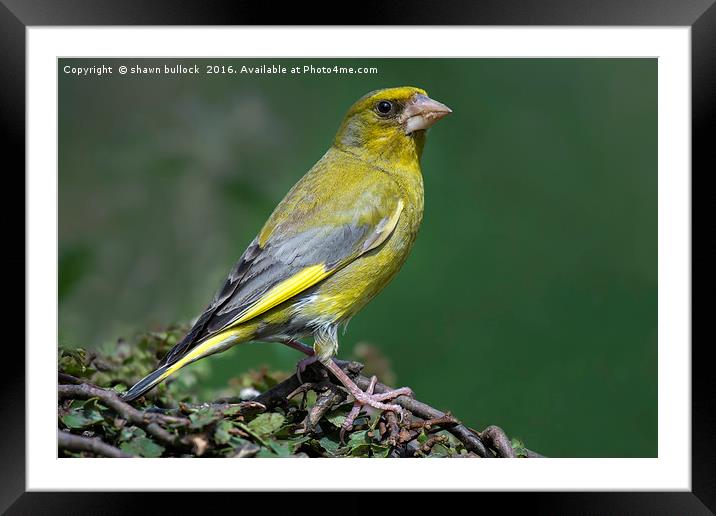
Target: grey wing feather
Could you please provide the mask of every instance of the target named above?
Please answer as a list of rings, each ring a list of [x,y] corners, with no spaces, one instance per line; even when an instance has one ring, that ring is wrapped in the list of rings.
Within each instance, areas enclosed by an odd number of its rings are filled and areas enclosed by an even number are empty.
[[[254,272],[253,266],[241,280],[241,286],[230,299],[215,311],[215,316],[210,322],[208,328],[209,334],[219,331],[240,317],[242,313],[256,302],[273,287],[309,266],[324,263],[327,269],[331,269],[362,241],[372,229],[366,225],[359,226],[332,228],[324,227],[312,228],[288,237],[270,240],[262,251],[260,261],[260,271]]]
[[[268,291],[279,283],[299,272],[307,266],[324,263],[328,269],[332,268],[369,237],[374,230],[369,224],[332,227],[323,226],[309,229],[296,234],[272,237],[262,249],[255,239],[233,268],[223,286],[217,291],[212,302],[202,314],[187,335],[165,357],[159,365],[169,364],[177,360],[192,348],[195,344],[225,328],[238,319],[242,313],[256,302]]]

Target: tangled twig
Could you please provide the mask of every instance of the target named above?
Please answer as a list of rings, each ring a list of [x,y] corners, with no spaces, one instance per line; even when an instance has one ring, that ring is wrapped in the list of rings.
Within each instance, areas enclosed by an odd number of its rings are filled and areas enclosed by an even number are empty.
[[[59,373],[58,399],[87,399],[96,398],[127,422],[143,429],[160,443],[184,453],[193,450],[197,455],[197,443],[206,443],[204,435],[181,435],[176,429],[190,427],[192,421],[185,415],[197,409],[209,409],[220,412],[230,408],[234,416],[253,414],[279,406],[286,409],[292,396],[312,390],[317,394],[316,402],[309,408],[298,432],[310,434],[330,410],[344,402],[347,396],[344,388],[318,364],[307,367],[300,380],[296,373],[250,401],[226,400],[204,404],[179,404],[178,408],[152,408],[140,410],[121,399],[115,391],[84,383],[80,379]],[[469,455],[487,458],[516,456],[509,439],[502,429],[493,425],[480,432],[468,428],[451,414],[439,410],[411,397],[401,396],[392,401],[409,413],[407,419],[400,423],[393,412],[385,412],[378,422],[379,439],[393,448],[391,456],[429,455],[436,444],[447,442],[447,436],[435,433],[445,429],[463,444]],[[87,452],[104,457],[125,457],[132,456],[96,438],[90,438],[59,431],[58,444],[60,449],[78,452]],[[356,362],[336,361],[362,390],[369,389],[371,379],[361,374],[364,365]],[[236,450],[236,456],[254,456],[259,450],[253,443]],[[375,383],[374,392],[380,394],[393,389],[381,383]],[[526,457],[541,457],[541,455],[525,449]],[[422,445],[417,439],[420,433],[428,434]]]
[[[506,457],[515,455],[505,455],[507,449],[500,440],[500,449],[492,448],[493,440],[487,446],[479,434],[462,424],[450,414],[436,409],[418,400],[405,396],[401,396],[392,401],[408,411],[413,416],[423,420],[414,428],[437,426],[445,429],[463,443],[466,449],[483,458]],[[257,397],[253,400],[269,407],[284,403],[287,396],[303,385],[295,374]],[[355,383],[362,389],[368,389],[371,379],[360,374],[364,366],[357,362],[337,361],[341,368],[352,377]],[[313,375],[321,377],[324,382],[323,372],[319,365],[310,365],[302,377],[305,382]],[[394,389],[378,382],[375,386],[375,393],[383,393]],[[392,442],[400,441],[399,432],[394,426],[389,436]],[[536,457],[541,455],[528,451],[528,457],[532,456]],[[391,422],[390,413],[386,413],[386,421]],[[509,447],[510,453],[513,448]]]

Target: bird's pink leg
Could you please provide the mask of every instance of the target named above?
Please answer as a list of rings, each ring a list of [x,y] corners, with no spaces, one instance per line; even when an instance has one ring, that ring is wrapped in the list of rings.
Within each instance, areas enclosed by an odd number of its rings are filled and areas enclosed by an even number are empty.
[[[278,341],[285,345],[301,352],[306,355],[311,356],[315,354],[313,348],[297,340],[288,338]]]
[[[354,421],[358,415],[362,407],[366,405],[384,411],[390,411],[398,413],[402,421],[404,414],[403,408],[396,404],[389,404],[383,402],[404,395],[412,397],[413,393],[411,389],[405,387],[393,390],[380,394],[372,394],[377,380],[375,377],[371,377],[371,382],[367,391],[361,390],[345,372],[332,360],[322,363],[344,386],[354,398],[355,402],[351,411],[346,418],[342,426],[341,434],[351,429]]]
[[[341,433],[341,440],[345,431],[351,430],[354,422],[363,406],[367,405],[380,410],[396,412],[402,420],[404,413],[403,409],[399,405],[382,403],[403,395],[412,397],[414,392],[409,388],[405,387],[378,394],[373,393],[377,379],[374,375],[367,391],[362,391],[331,357],[330,361],[321,362],[344,386],[355,399],[353,406],[342,426]],[[307,355],[307,357],[297,363],[297,378],[302,382],[301,373],[305,371],[307,366],[319,360],[313,348],[293,339],[285,339],[280,342]]]
[[[347,415],[341,427],[340,434],[340,439],[341,443],[344,442],[344,435],[346,431],[350,431],[352,429],[354,421],[359,415],[362,408],[362,405],[356,402],[355,401],[351,410]],[[366,389],[365,394],[372,395],[374,391],[375,385],[377,382],[377,377],[372,375],[369,387]]]

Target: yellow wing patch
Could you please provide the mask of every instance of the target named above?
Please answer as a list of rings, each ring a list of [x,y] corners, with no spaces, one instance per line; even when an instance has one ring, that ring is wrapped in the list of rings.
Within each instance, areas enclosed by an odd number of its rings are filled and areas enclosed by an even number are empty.
[[[257,316],[263,313],[285,301],[322,280],[334,271],[327,271],[323,263],[306,268],[272,288],[231,325],[240,324]]]
[[[168,368],[155,382],[158,383],[188,364],[215,351],[230,342],[247,336],[249,332],[235,327],[265,312],[290,298],[323,279],[334,271],[327,271],[323,264],[308,267],[272,288],[240,317],[226,329],[200,343],[179,360]]]
[[[234,327],[252,319],[289,299],[326,278],[335,272],[337,268],[327,269],[325,264],[318,264],[305,268],[272,288],[227,327],[227,329]],[[372,240],[368,240],[364,248],[358,255],[378,247],[390,236],[396,226],[404,206],[403,201],[399,200],[396,208],[391,216],[383,219],[377,226],[375,230],[375,235]]]
[[[190,363],[199,359],[222,347],[226,347],[230,342],[241,338],[246,331],[242,331],[242,329],[229,329],[218,334],[206,340],[197,346],[191,349],[188,353],[175,363],[170,366],[155,382],[158,384],[169,376]]]

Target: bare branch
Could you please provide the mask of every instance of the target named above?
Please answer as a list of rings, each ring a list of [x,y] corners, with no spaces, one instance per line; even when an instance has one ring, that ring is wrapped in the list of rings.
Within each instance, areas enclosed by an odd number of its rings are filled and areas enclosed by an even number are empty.
[[[192,410],[206,409],[210,409],[218,412],[222,412],[229,409],[235,409],[231,414],[238,415],[243,415],[254,414],[263,412],[267,409],[263,404],[253,401],[226,402],[217,400],[215,403],[202,403],[194,404],[181,402],[179,407],[173,408],[168,408],[152,407],[145,410],[145,414],[157,414],[167,416],[180,416]]]
[[[100,456],[114,458],[131,458],[133,456],[124,452],[118,448],[107,444],[97,437],[90,438],[72,434],[58,430],[58,449],[74,452],[89,452]]]
[[[58,398],[88,399],[96,397],[106,405],[114,410],[119,416],[133,424],[141,427],[164,444],[175,447],[187,447],[181,441],[180,437],[169,432],[157,423],[172,425],[188,425],[190,422],[188,418],[169,416],[162,414],[144,412],[136,409],[121,399],[115,391],[103,389],[89,384],[81,384],[77,385],[58,385]]]
[[[254,401],[264,404],[268,407],[284,404],[288,395],[300,387],[301,383],[295,374],[254,399]],[[461,441],[468,450],[476,453],[482,457],[494,457],[493,453],[488,450],[478,435],[460,423],[445,428],[452,434]],[[407,410],[414,415],[425,420],[439,420],[445,418],[447,414],[408,396],[401,396],[392,401]],[[370,384],[370,379],[359,374],[363,367],[360,363],[355,362],[337,361],[338,365],[348,373],[361,389],[367,389]],[[304,381],[311,375],[320,374],[323,370],[317,363],[308,367],[306,371],[302,376]],[[394,389],[378,382],[375,387],[375,393],[383,393]],[[316,372],[317,364],[320,369]]]
[[[310,409],[304,421],[305,428],[307,432],[312,431],[323,417],[329,410],[343,401],[347,397],[344,393],[334,385],[330,384],[324,391],[319,394],[314,404]]]
[[[435,445],[439,443],[444,444],[448,443],[448,438],[443,435],[434,435],[430,437],[429,436],[428,440],[423,443],[420,448],[420,452],[425,455],[429,455]]]
[[[58,372],[58,380],[60,384],[80,384],[84,382],[80,379],[68,374],[60,372]]]
[[[459,439],[468,450],[477,453],[480,457],[489,458],[495,457],[485,446],[480,437],[461,424],[454,425],[445,429]],[[417,416],[426,420],[433,420],[444,418],[447,414],[413,398],[405,396],[401,396],[392,401]],[[370,382],[369,379],[361,375],[357,375],[354,380],[361,389],[367,388]],[[381,393],[386,392],[393,389],[383,384],[379,383],[375,386],[375,393]]]
[[[497,451],[498,457],[511,458],[517,457],[512,447],[510,439],[506,435],[504,431],[500,427],[493,425],[486,427],[480,435],[484,441],[486,441],[491,447]]]
[[[450,414],[446,413],[443,417],[414,422],[410,424],[410,429],[423,429],[423,428],[427,431],[431,430],[433,426],[437,426],[447,428],[459,424],[459,421]]]

